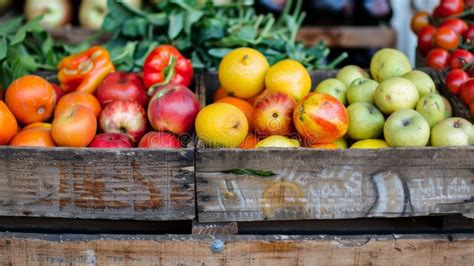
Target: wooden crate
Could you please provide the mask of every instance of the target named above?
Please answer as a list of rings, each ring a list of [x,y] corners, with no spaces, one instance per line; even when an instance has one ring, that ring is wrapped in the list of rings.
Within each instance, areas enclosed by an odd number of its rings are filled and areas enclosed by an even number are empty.
[[[0,216],[42,217],[55,217],[97,219],[165,220],[192,220],[195,215],[194,155],[194,148],[186,148],[178,150],[166,149],[124,149],[112,150],[106,149],[40,148],[17,148],[4,146],[0,148]]]
[[[474,146],[458,148],[396,148],[377,150],[320,150],[304,148],[292,149],[275,148],[255,150],[196,148],[196,183],[199,222],[256,221],[271,220],[328,219],[341,219],[365,217],[396,217],[434,215],[458,213],[474,218]],[[198,85],[201,92],[202,100],[206,99],[203,93],[211,94],[218,86],[216,74],[202,74]],[[467,117],[467,111],[456,99],[449,96],[441,84],[437,73],[431,72],[440,92],[446,95],[452,103],[455,115]],[[335,71],[323,72],[319,71],[312,74],[313,84],[335,75]]]
[[[474,258],[474,240],[473,235],[456,234],[452,235],[376,235],[342,236],[317,235],[313,236],[287,236],[283,235],[265,236],[246,235],[236,236],[215,236],[167,235],[163,236],[143,235],[55,235],[12,233],[0,233],[0,265],[7,265],[251,265],[396,265],[471,265]],[[213,252],[210,246],[220,241],[224,244],[220,252]]]

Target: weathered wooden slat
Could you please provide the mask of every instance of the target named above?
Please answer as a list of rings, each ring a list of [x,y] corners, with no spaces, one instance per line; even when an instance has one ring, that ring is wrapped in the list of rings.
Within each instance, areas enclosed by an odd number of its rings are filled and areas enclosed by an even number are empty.
[[[371,217],[395,217],[418,216],[459,213],[471,218],[474,213],[474,147],[448,148],[397,148],[374,150],[320,150],[303,148],[293,149],[263,149],[251,150],[229,149],[208,149],[199,145],[196,154],[196,178],[198,217],[200,222],[258,221],[269,220],[326,219],[341,219]],[[454,110],[454,115],[469,118],[464,108],[457,98],[451,96],[441,82],[442,74],[425,69],[433,78],[439,91],[451,100]],[[215,73],[208,73],[200,78],[198,84],[201,94],[213,92],[219,86]],[[312,73],[313,86],[327,78],[335,76],[336,71],[316,71]]]
[[[121,149],[117,150],[97,149],[77,149],[61,148],[45,149],[0,147],[0,216],[33,216],[100,219],[168,220],[189,220],[194,218],[195,207],[194,196],[194,149],[169,150]]]
[[[200,236],[161,236],[139,235],[132,236],[120,235],[46,235],[1,233],[0,238],[0,265],[63,265],[67,264],[82,265],[411,265],[471,265],[474,258],[474,239],[472,235],[401,235],[379,236],[369,235],[347,236],[329,236],[325,235],[309,236],[218,236],[225,243],[221,253],[212,253],[210,246],[215,236],[204,235]]]

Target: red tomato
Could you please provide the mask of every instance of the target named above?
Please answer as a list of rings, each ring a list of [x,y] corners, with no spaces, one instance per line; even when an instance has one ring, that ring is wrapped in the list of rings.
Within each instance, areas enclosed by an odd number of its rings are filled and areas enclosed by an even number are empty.
[[[466,72],[461,69],[454,69],[448,73],[445,79],[446,86],[447,86],[450,92],[454,95],[459,95],[461,85],[464,84],[468,79],[469,81],[469,76]]]
[[[441,0],[440,4],[436,7],[434,11],[434,15],[437,17],[445,17],[454,15],[463,12],[464,8],[464,4],[463,0]]]
[[[434,35],[434,41],[436,46],[444,49],[449,50],[457,48],[459,44],[459,38],[456,33],[455,31],[450,28],[445,26],[438,29],[436,31]]]
[[[445,26],[450,28],[456,32],[456,34],[461,35],[463,35],[466,30],[467,32],[468,27],[467,23],[464,21],[458,18],[452,18],[450,19],[449,19],[440,24],[440,27],[444,27]]]
[[[452,69],[459,69],[463,68],[465,64],[468,64],[473,62],[473,58],[472,53],[468,51],[463,49],[458,49],[451,53],[451,54],[448,60],[449,64]]]
[[[437,48],[430,50],[427,55],[426,60],[426,66],[433,68],[437,70],[440,70],[448,66],[448,62],[449,54],[446,50],[438,48]]]
[[[474,79],[470,79],[464,83],[460,88],[460,92],[461,100],[467,105],[468,105],[474,101]]]
[[[436,31],[436,28],[430,25],[427,25],[420,30],[418,34],[418,49],[422,54],[426,56],[429,51],[431,50],[432,46],[432,42],[433,36]]]
[[[465,32],[464,31],[463,37],[466,39],[474,40],[474,24],[471,24]]]
[[[411,23],[411,27],[412,31],[416,34],[424,27],[428,25],[429,25],[429,13],[425,11],[418,11],[412,18]]]

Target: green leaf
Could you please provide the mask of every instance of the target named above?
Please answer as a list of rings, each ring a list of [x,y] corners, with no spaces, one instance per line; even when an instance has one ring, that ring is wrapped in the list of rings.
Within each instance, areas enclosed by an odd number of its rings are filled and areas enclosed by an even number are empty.
[[[156,26],[165,26],[168,20],[168,18],[167,14],[163,13],[151,13],[153,14],[148,14],[147,17],[149,23]]]
[[[53,41],[50,35],[47,35],[46,39],[41,46],[42,53],[45,55],[49,53],[53,48]]]
[[[208,51],[209,55],[210,55],[217,58],[222,58],[229,53],[229,52],[233,50],[229,48],[213,48]]]
[[[258,170],[250,169],[230,169],[232,170],[221,171],[224,173],[230,173],[238,175],[250,175],[264,177],[268,177],[276,175],[276,174],[271,171]]]
[[[237,37],[244,41],[248,42],[252,42],[255,40],[257,33],[255,29],[251,26],[244,26],[246,27],[242,27],[236,34]]]
[[[168,35],[170,39],[175,39],[183,29],[184,25],[184,12],[180,12],[178,13],[170,14],[169,18],[169,22]]]
[[[225,26],[224,24],[221,20],[213,18],[212,19],[208,19],[204,21],[202,28],[201,35],[200,33],[200,38],[204,41],[212,39],[220,39],[224,37],[225,35]]]
[[[5,37],[1,37],[0,42],[0,60],[2,60],[6,57],[7,53],[7,39]]]
[[[20,16],[13,19],[9,20],[5,23],[4,22],[0,28],[0,36],[6,36],[10,34],[12,32],[17,30],[21,25],[24,19],[24,17],[22,16]]]
[[[137,18],[130,19],[125,22],[123,26],[123,34],[126,36],[133,37],[137,37],[141,36],[141,37],[145,36],[147,28],[148,23],[146,19],[139,17],[135,17]]]
[[[27,33],[30,32],[37,31],[41,31],[44,29],[40,26],[39,22],[42,18],[42,16],[38,16],[33,19],[23,26],[19,28],[15,35],[11,41],[10,45],[15,45],[21,42],[25,39]]]
[[[204,14],[204,12],[197,10],[192,10],[185,18],[185,32],[188,34],[190,34],[192,29],[192,26],[202,18]]]

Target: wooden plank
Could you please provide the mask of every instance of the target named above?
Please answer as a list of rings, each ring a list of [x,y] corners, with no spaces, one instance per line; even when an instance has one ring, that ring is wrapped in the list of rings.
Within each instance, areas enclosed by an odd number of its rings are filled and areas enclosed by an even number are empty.
[[[343,26],[321,27],[307,27],[309,26],[301,28],[297,36],[297,40],[302,41],[304,45],[309,46],[315,45],[322,41],[329,47],[348,48],[360,48],[383,47],[390,47],[395,48],[396,44],[396,31],[393,29],[388,27],[372,26]]]
[[[328,219],[342,219],[372,217],[399,217],[450,214],[459,213],[469,217],[474,216],[474,147],[450,148],[397,148],[378,150],[319,150],[303,148],[289,149],[244,150],[236,149],[207,149],[199,145],[196,154],[196,180],[198,212],[199,222],[261,221],[267,220]],[[452,103],[455,115],[468,118],[466,112],[459,100],[449,94],[441,81],[442,75],[428,69],[422,69],[432,76],[438,88]],[[208,93],[214,91],[218,84],[214,73],[209,73],[200,79],[199,88],[202,92]],[[336,71],[312,72],[313,85],[335,75]],[[242,169],[264,171],[273,174],[266,177],[247,171],[246,175],[235,172]]]
[[[219,236],[225,245],[221,253],[213,253],[209,247],[216,236],[161,236],[139,235],[132,236],[120,235],[46,235],[1,233],[0,238],[0,265],[64,265],[68,264],[81,265],[246,265],[400,265],[471,265],[474,258],[474,242],[473,235],[400,235],[380,236],[368,235],[346,236],[281,236],[277,235],[261,236]]]
[[[442,148],[371,150],[339,150],[335,151],[304,149],[269,149],[260,151],[250,150],[227,150],[198,149],[196,156],[196,165],[198,216],[200,222],[317,219],[341,219],[365,217],[386,217],[419,216],[434,214],[455,213],[474,214],[474,207],[465,204],[474,200],[474,147],[466,148]],[[239,174],[227,173],[234,169],[247,169],[272,172],[273,176],[265,177],[248,174]],[[463,204],[463,208],[453,208],[447,204]]]
[[[0,147],[0,216],[31,216],[99,219],[167,220],[189,220],[194,218],[195,207],[194,194],[194,149],[167,150],[121,149],[117,150],[99,149],[79,149],[61,148],[45,149]]]

